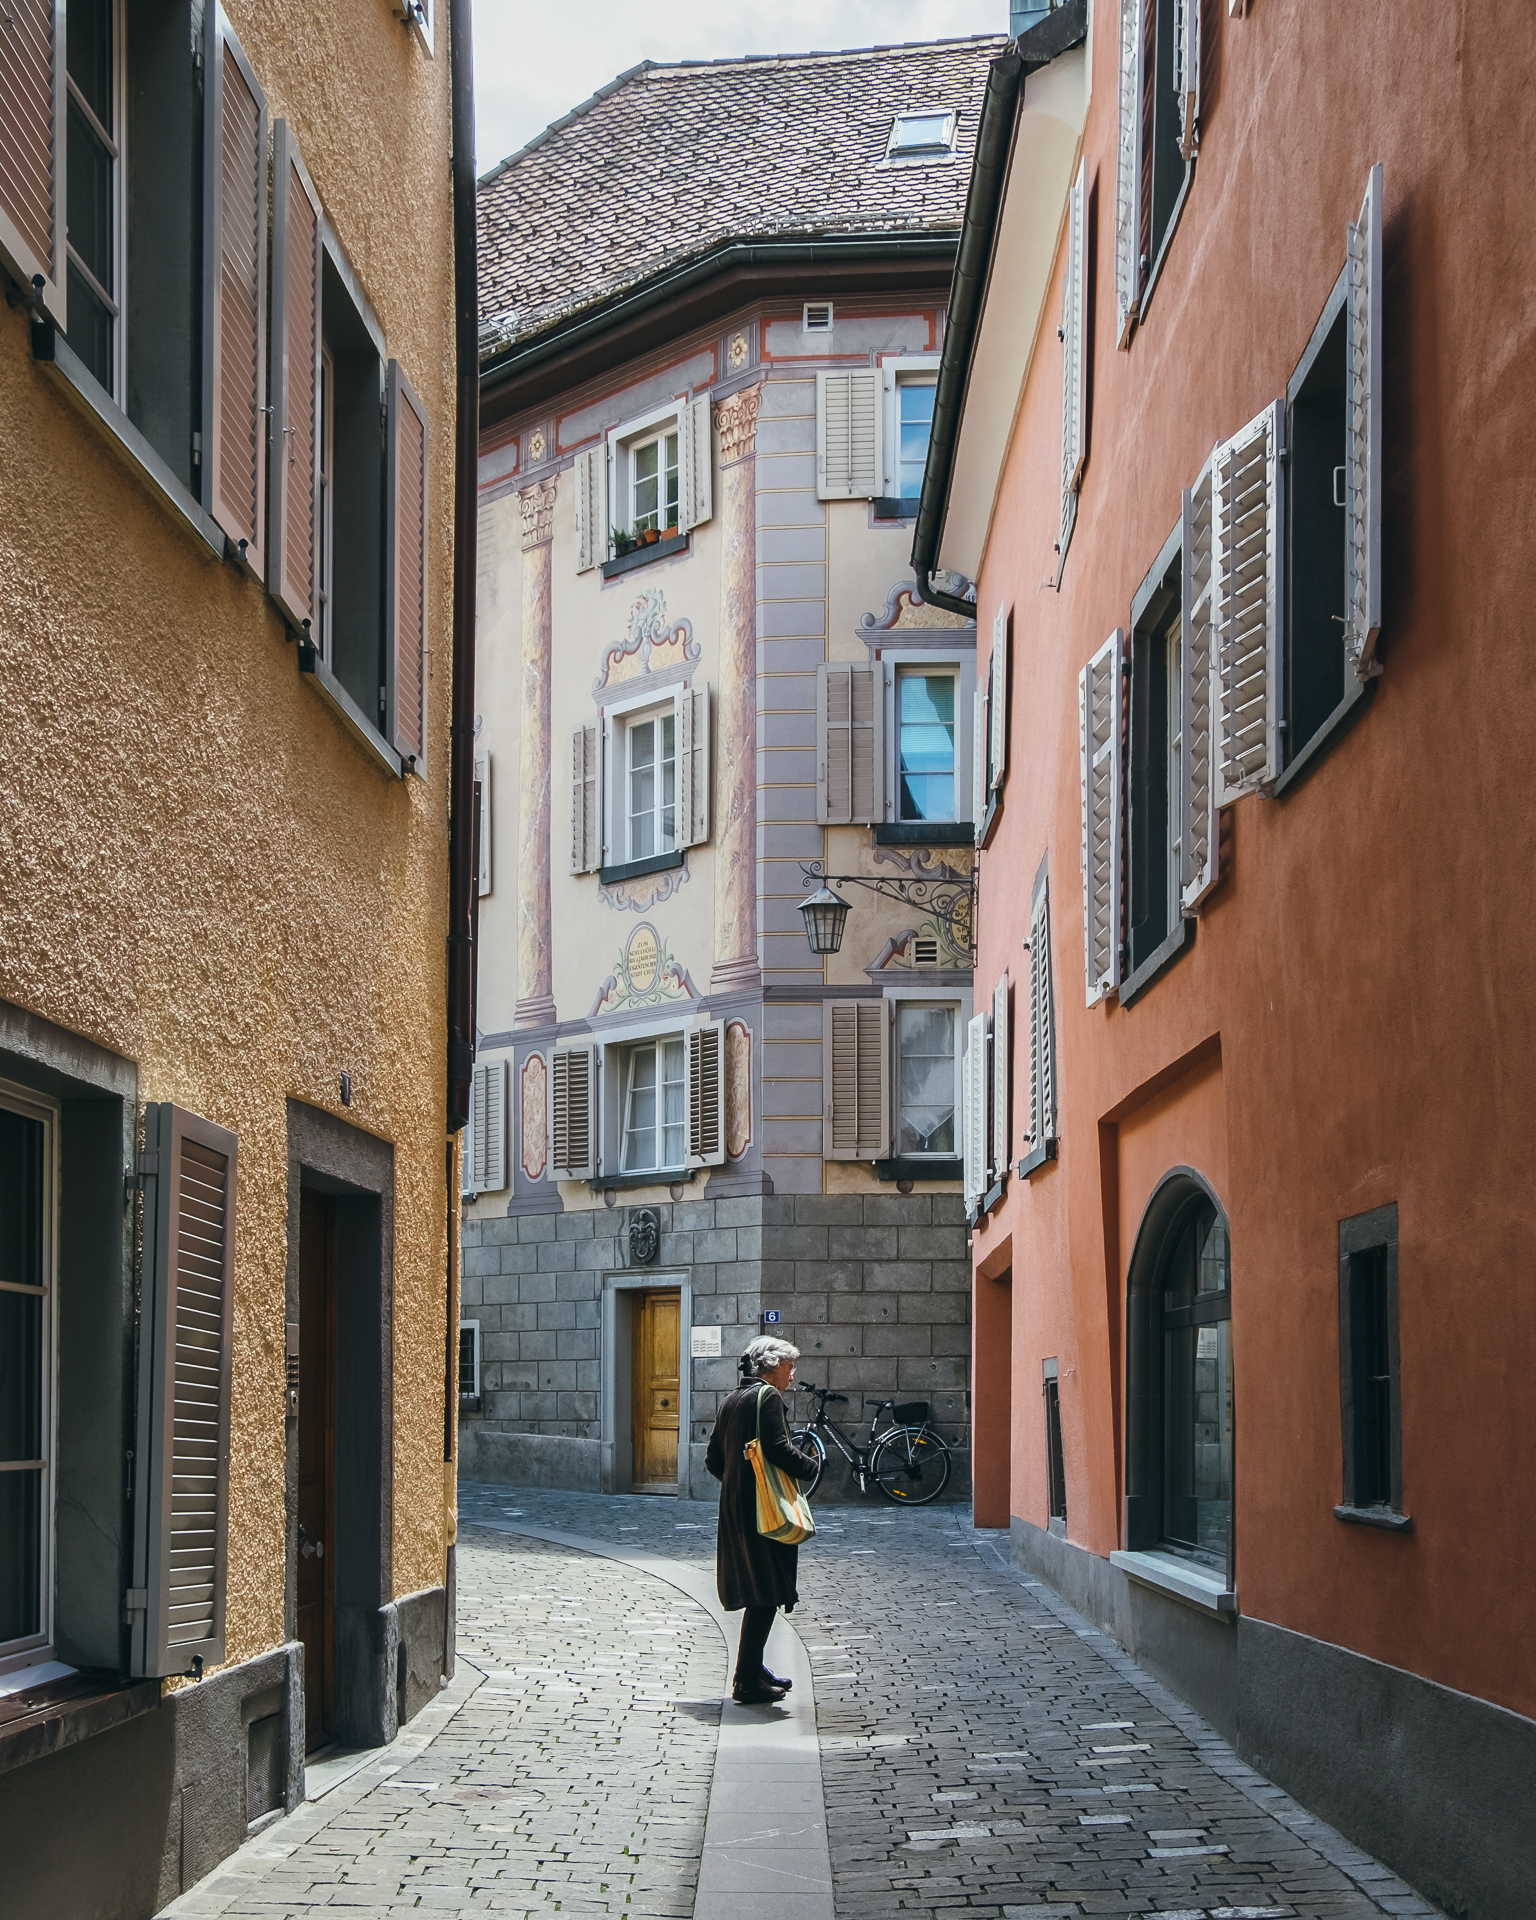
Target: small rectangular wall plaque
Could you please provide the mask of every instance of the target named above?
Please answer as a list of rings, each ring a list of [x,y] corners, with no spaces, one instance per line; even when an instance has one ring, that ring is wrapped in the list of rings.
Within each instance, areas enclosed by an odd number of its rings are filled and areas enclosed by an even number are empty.
[[[720,1357],[722,1351],[721,1338],[721,1327],[717,1326],[695,1326],[691,1328],[691,1342],[690,1349],[691,1357]]]

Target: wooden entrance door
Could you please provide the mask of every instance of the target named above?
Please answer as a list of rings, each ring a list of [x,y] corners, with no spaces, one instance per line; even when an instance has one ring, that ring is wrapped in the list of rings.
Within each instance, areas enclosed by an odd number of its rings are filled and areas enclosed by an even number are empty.
[[[304,1652],[306,1750],[311,1752],[329,1742],[333,1719],[334,1469],[336,1205],[330,1196],[306,1189],[301,1192],[299,1341],[297,1630]]]
[[[680,1291],[659,1290],[642,1293],[635,1306],[632,1382],[634,1490],[676,1493],[678,1465],[680,1368],[679,1361]]]

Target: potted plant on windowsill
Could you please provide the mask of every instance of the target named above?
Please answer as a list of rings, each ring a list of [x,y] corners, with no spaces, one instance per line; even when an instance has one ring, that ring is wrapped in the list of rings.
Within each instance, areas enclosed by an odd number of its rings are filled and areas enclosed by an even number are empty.
[[[668,540],[676,539],[679,531],[677,523],[673,523],[665,528],[662,533],[662,538]]]
[[[660,529],[653,525],[644,529],[637,539],[637,544],[647,546],[656,545],[661,538]]]
[[[615,558],[623,557],[633,550],[637,543],[634,534],[627,528],[613,528],[611,536]]]

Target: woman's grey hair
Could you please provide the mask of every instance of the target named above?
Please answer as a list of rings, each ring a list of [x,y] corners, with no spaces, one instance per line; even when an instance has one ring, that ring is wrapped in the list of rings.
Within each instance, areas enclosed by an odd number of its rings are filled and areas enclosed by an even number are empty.
[[[741,1357],[740,1368],[744,1381],[759,1378],[787,1360],[797,1360],[800,1356],[800,1350],[784,1340],[770,1336],[761,1336],[751,1342]]]

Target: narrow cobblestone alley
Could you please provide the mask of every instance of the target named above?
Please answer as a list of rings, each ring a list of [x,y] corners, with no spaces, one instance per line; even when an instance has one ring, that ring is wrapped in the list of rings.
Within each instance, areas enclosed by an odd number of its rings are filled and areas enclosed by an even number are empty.
[[[1247,1768],[1205,1725],[1046,1591],[1008,1569],[1000,1536],[973,1533],[963,1509],[903,1513],[853,1506],[823,1510],[817,1541],[803,1552],[797,1629],[811,1660],[836,1920],[964,1914],[995,1920],[1041,1915],[1160,1916],[1160,1920],[1329,1920],[1438,1911]],[[462,1487],[458,1671],[452,1686],[390,1747],[368,1756],[295,1815],[266,1831],[165,1914],[195,1920],[274,1920],[334,1909],[365,1915],[694,1915],[728,1662],[715,1619],[654,1573],[519,1531],[559,1532],[677,1563],[680,1579],[712,1570],[714,1510],[698,1503]],[[773,1913],[812,1920],[814,1900],[765,1890],[699,1898],[700,1920]],[[753,1813],[773,1828],[772,1784]]]

